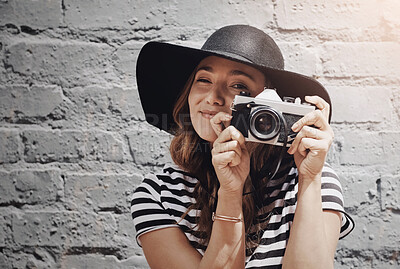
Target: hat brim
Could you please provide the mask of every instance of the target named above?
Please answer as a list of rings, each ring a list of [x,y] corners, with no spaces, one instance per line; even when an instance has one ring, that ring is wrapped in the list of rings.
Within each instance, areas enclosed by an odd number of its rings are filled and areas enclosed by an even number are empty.
[[[143,46],[138,57],[136,71],[137,84],[140,98],[147,122],[172,134],[175,124],[172,114],[174,106],[187,80],[200,61],[208,56],[217,56],[240,62],[254,67],[263,72],[272,83],[277,92],[282,99],[284,96],[299,97],[304,101],[304,97],[308,95],[315,95],[319,96],[329,103],[332,112],[331,100],[327,91],[319,82],[312,78],[296,73],[290,71],[274,69],[254,64],[242,57],[236,55],[213,51],[208,51],[160,42],[149,42]],[[331,117],[330,112],[329,121]]]

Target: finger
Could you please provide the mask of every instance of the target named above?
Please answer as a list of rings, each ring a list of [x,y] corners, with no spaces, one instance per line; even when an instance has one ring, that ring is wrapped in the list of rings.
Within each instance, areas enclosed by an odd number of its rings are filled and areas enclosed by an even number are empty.
[[[229,152],[224,152],[213,156],[212,158],[212,162],[215,167],[219,167],[223,168],[227,166],[231,166],[230,167],[239,165],[241,161],[241,158],[237,155],[235,151],[227,151]]]
[[[229,125],[229,121],[233,118],[232,117],[230,114],[224,112],[220,112],[210,119],[211,126],[216,134],[218,137],[225,128],[225,126]],[[227,122],[228,124],[225,125],[224,122]]]
[[[321,110],[315,110],[315,111],[308,113],[294,124],[293,123],[292,130],[295,132],[299,132],[304,126],[309,125],[313,125],[322,130],[327,130],[329,125],[324,115],[323,115]]]
[[[300,143],[297,151],[304,157],[309,153],[316,155],[321,154],[325,154],[328,150],[329,146],[328,146],[326,141],[324,140],[317,140],[309,138],[303,138]]]
[[[235,140],[239,142],[241,148],[245,147],[245,140],[243,136],[240,131],[239,131],[233,126],[229,126],[224,130],[222,131],[216,140],[215,140],[213,146],[214,144],[223,143],[231,140]]]
[[[213,155],[223,153],[223,152],[234,151],[241,157],[242,153],[242,150],[240,144],[237,140],[233,140],[223,143],[218,143],[214,144],[214,146],[212,150],[212,153]]]
[[[329,135],[326,133],[316,128],[314,128],[310,126],[304,126],[296,136],[295,140],[293,141],[291,146],[288,151],[288,153],[292,154],[296,151],[298,146],[304,137],[320,140],[329,138]]]
[[[330,106],[328,102],[327,102],[322,98],[318,96],[305,96],[305,100],[310,103],[315,104],[318,109],[322,111],[322,113],[327,121],[328,121],[330,112]]]

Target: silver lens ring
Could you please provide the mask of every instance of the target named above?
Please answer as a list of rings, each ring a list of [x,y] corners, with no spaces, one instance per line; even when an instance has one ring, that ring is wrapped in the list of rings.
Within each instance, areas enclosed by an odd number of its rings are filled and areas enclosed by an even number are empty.
[[[280,132],[282,120],[281,121],[282,116],[278,111],[271,107],[267,106],[260,106],[252,111],[250,115],[250,120],[249,129],[252,135],[256,138],[263,141],[270,140],[276,137]]]

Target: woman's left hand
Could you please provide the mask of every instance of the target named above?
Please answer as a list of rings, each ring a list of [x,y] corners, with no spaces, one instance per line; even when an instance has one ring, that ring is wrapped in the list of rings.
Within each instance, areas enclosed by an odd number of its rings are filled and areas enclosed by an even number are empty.
[[[304,117],[299,120],[292,126],[292,130],[298,133],[296,137],[288,151],[288,153],[293,154],[298,171],[301,178],[307,180],[314,180],[317,176],[321,174],[324,163],[329,149],[333,141],[334,135],[333,131],[328,122],[330,109],[329,103],[317,96],[306,96],[305,100],[310,103],[315,105],[318,109],[305,115]]]

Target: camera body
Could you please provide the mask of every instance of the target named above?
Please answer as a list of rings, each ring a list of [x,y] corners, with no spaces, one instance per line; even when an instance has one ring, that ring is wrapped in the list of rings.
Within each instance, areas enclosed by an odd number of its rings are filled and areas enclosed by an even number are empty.
[[[291,130],[291,126],[306,114],[315,110],[315,106],[308,103],[301,103],[300,98],[284,97],[284,102],[279,96],[274,89],[266,89],[254,98],[243,93],[236,95],[231,105],[232,116],[231,124],[241,132],[247,141],[283,146],[289,147],[297,134]]]

